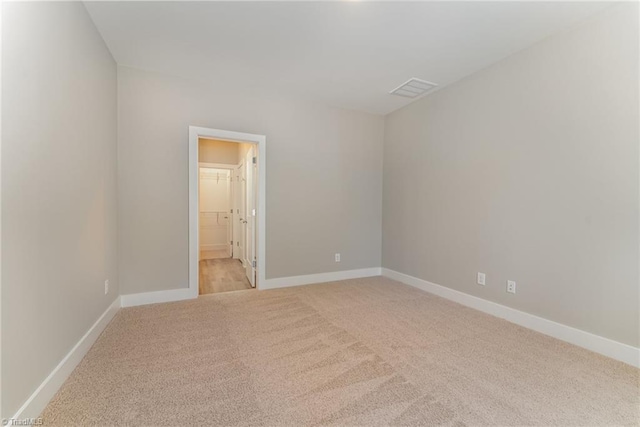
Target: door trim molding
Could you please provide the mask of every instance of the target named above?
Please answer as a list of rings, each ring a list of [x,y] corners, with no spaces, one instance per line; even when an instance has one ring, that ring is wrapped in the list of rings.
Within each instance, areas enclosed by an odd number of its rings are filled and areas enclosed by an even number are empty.
[[[258,184],[257,188],[258,193],[256,233],[257,243],[257,289],[262,289],[266,282],[266,151],[266,136],[262,135],[245,133],[194,126],[189,126],[189,281],[188,292],[191,298],[196,298],[198,294],[199,226],[198,175],[199,166],[198,145],[199,138],[222,140],[230,142],[256,144],[258,149],[258,157],[257,172]]]

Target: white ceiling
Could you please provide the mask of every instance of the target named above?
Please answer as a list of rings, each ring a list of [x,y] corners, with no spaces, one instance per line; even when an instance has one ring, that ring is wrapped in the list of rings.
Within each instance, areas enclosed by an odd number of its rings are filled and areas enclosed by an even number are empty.
[[[87,8],[117,62],[122,65],[235,87],[240,91],[265,92],[322,102],[333,106],[382,114],[386,114],[407,104],[413,100],[387,94],[412,76],[446,86],[550,35],[568,28],[611,5],[605,2],[262,2],[128,2],[86,2]]]

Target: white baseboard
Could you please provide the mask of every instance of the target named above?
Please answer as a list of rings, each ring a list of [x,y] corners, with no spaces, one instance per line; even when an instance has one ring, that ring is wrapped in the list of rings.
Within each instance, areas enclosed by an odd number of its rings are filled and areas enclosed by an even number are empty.
[[[640,367],[640,349],[635,347],[549,320],[499,304],[439,285],[386,268],[382,268],[382,275],[389,278],[453,301],[478,310],[504,319],[516,324],[620,361],[636,367]]]
[[[198,298],[197,289],[195,294],[190,288],[183,288],[181,289],[177,289],[142,293],[121,295],[121,301],[122,307],[130,307],[151,304],[177,301]]]
[[[69,352],[40,385],[27,400],[12,418],[15,420],[38,417],[52,398],[82,359],[121,307],[119,296],[113,302]]]
[[[222,244],[201,244],[200,247],[200,251],[205,251],[222,250],[226,250],[230,247],[228,243],[224,243]]]
[[[267,279],[263,285],[259,284],[258,289],[263,290],[319,283],[376,276],[381,276],[381,268],[371,268],[306,275],[271,279]],[[177,289],[125,295],[121,295],[121,307],[128,307],[185,300],[197,298],[198,294],[187,288]]]
[[[265,283],[259,287],[260,290],[264,290],[304,285],[317,283],[321,283],[344,280],[368,277],[377,276],[381,275],[381,267],[375,267],[373,268],[369,268],[334,272],[314,274],[270,279],[267,279]]]

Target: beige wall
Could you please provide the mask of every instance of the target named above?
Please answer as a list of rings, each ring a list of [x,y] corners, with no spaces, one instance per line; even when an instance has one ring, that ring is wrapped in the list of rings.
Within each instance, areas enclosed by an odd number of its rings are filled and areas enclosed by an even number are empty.
[[[206,139],[201,138],[199,141],[199,162],[237,165],[239,162],[239,156],[240,148],[243,144],[231,142]]]
[[[118,75],[119,131],[119,253],[122,294],[182,288],[188,287],[188,125],[267,135],[266,243],[267,257],[266,277],[273,278],[380,266],[383,117],[306,103],[253,97],[222,86],[216,87],[120,66]],[[334,263],[334,252],[342,253],[342,263]]]
[[[637,4],[620,5],[575,29],[553,37],[386,117],[384,158],[383,266],[420,278],[634,346],[639,345],[639,200],[638,17]],[[505,293],[505,280],[517,280],[517,295]],[[487,274],[486,287],[474,284],[478,270]]]
[[[3,2],[2,88],[2,314],[2,414],[6,417],[12,416],[114,300],[119,293],[117,265],[116,151],[117,143],[116,66],[81,2],[47,3]],[[104,279],[110,279],[110,294],[104,296]]]

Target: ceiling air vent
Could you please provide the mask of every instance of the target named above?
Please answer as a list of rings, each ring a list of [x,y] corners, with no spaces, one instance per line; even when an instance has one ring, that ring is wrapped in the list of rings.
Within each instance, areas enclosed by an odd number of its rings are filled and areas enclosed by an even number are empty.
[[[420,96],[434,89],[437,85],[437,84],[416,78],[412,78],[407,81],[401,85],[388,93],[400,96],[410,98],[415,98]]]

